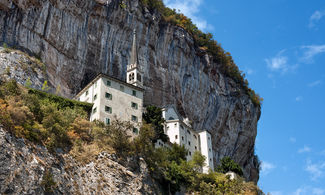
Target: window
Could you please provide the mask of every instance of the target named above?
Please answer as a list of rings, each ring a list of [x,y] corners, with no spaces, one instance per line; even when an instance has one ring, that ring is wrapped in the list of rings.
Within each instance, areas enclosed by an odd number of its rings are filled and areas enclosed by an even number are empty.
[[[210,160],[211,161],[212,161],[211,157]]]
[[[175,135],[175,139],[178,139],[178,135]]]
[[[182,135],[182,141],[184,141],[184,137]]]
[[[110,120],[111,119],[107,118],[105,120],[106,125],[109,125],[110,124]]]
[[[107,80],[106,83],[107,86],[111,86],[111,81]]]
[[[137,79],[140,83],[142,79],[140,74],[138,72],[137,75]]]
[[[134,79],[134,73],[130,73],[129,76],[129,81],[133,81]]]
[[[174,126],[177,127],[177,123],[175,123]]]
[[[120,91],[124,92],[124,86],[120,85]]]
[[[184,129],[183,125],[180,125],[181,129]]]
[[[86,93],[86,97],[89,93],[89,92],[87,89]]]
[[[190,157],[191,156],[191,152],[189,152]]]
[[[194,138],[197,139],[196,135],[194,135]]]
[[[96,106],[93,110],[93,114],[96,113],[97,109],[97,108]]]
[[[208,140],[210,140],[210,137],[208,137]]]
[[[189,130],[186,131],[188,132],[186,133],[191,134]]]
[[[195,146],[195,150],[197,150],[197,146]]]
[[[191,145],[191,143],[192,142],[188,141],[188,144]]]
[[[112,94],[106,92],[105,94],[105,98],[109,100],[112,100]]]
[[[173,117],[169,117],[169,120],[174,120],[174,118]]]
[[[134,109],[138,109],[138,104],[133,102],[131,102],[131,107]]]
[[[133,128],[133,133],[138,134],[138,129],[137,128]]]
[[[135,96],[136,96],[136,91],[134,90],[132,90],[132,95]]]
[[[138,118],[136,116],[132,115],[131,120],[135,122],[138,122]]]
[[[111,115],[112,111],[112,108],[107,106],[105,106],[105,112],[110,113]]]
[[[93,99],[96,100],[97,98],[97,94],[95,94]]]
[[[211,152],[211,148],[209,148],[209,152]]]

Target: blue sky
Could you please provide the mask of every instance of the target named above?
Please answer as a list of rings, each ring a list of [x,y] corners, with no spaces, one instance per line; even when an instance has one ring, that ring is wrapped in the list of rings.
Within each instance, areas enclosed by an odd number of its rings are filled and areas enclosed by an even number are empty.
[[[188,16],[203,30],[212,33],[217,41],[222,45],[225,50],[230,52],[240,69],[246,73],[250,86],[264,98],[264,102],[262,106],[262,113],[258,126],[258,134],[256,142],[256,151],[262,162],[262,169],[258,185],[265,193],[269,192],[274,195],[325,195],[325,102],[325,2],[321,0],[312,0],[308,1],[302,0],[226,0],[164,0],[166,5],[180,10]]]

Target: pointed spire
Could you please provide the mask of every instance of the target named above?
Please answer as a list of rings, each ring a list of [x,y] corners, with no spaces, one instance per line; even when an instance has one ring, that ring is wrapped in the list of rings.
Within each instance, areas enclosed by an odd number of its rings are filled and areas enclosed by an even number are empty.
[[[137,54],[136,41],[136,29],[134,29],[133,34],[133,41],[132,45],[131,58],[130,64],[137,65],[138,65],[138,58]]]

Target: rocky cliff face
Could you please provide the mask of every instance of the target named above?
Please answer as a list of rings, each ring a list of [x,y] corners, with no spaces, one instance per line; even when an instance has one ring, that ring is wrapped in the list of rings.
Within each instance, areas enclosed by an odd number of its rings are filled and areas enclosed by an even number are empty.
[[[40,56],[47,66],[48,80],[55,86],[60,85],[64,96],[71,97],[77,92],[97,73],[102,72],[125,80],[126,67],[129,61],[132,42],[132,30],[137,29],[137,40],[139,61],[145,71],[144,85],[146,90],[145,97],[145,105],[153,104],[159,106],[170,104],[175,104],[179,112],[190,119],[197,130],[206,129],[212,133],[215,165],[223,156],[230,156],[244,168],[244,176],[249,180],[257,182],[259,173],[254,155],[254,145],[257,132],[257,125],[260,115],[260,108],[255,106],[250,99],[231,78],[226,77],[219,70],[220,65],[213,61],[212,58],[195,46],[193,38],[184,29],[164,22],[158,12],[151,12],[141,6],[139,0],[124,1],[125,5],[117,0],[21,0],[1,0],[0,5],[0,40],[35,55]]]
[[[20,139],[15,138],[5,131],[0,127],[0,194],[120,194],[158,194],[158,186],[149,175],[144,161],[140,161],[140,165],[132,166],[124,166],[118,163],[116,157],[110,154],[104,153],[99,154],[94,162],[83,165],[77,163],[73,158],[66,154],[51,155],[44,147],[35,145]],[[129,167],[139,167],[134,170]]]

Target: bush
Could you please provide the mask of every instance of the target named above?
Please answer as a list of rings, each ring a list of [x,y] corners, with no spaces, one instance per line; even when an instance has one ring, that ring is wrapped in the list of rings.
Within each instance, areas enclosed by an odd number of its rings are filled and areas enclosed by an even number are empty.
[[[44,173],[41,184],[43,187],[45,192],[48,193],[52,193],[56,187],[56,183],[53,178],[53,174],[48,170],[47,169]]]
[[[241,176],[243,175],[243,173],[241,167],[236,163],[229,157],[225,157],[221,159],[220,163],[217,167],[217,171],[222,173],[226,173],[230,171],[231,171]]]
[[[147,108],[146,106],[146,110],[143,114],[143,120],[148,124],[152,124],[154,128],[155,132],[155,134],[153,138],[153,142],[155,142],[159,139],[160,139],[164,142],[165,142],[169,141],[169,137],[164,133],[164,127],[163,125],[165,121],[162,117],[162,109],[155,106],[148,106]]]

